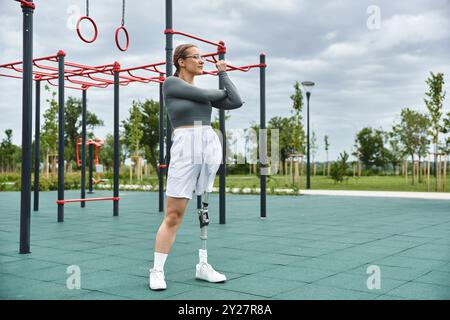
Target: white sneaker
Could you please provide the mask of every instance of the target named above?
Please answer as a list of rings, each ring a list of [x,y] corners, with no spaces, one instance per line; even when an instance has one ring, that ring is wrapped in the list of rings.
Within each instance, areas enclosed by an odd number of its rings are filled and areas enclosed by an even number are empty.
[[[149,285],[152,290],[163,290],[167,288],[167,286],[165,280],[164,271],[162,271],[154,269],[150,269],[149,284]]]
[[[207,263],[203,262],[196,265],[196,278],[202,280],[215,283],[219,282],[223,282],[226,281],[226,276],[214,270],[212,266]]]

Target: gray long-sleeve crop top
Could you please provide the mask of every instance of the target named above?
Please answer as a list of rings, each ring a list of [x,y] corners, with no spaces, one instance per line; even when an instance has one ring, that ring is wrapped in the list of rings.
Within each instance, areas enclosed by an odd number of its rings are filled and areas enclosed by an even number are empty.
[[[168,113],[172,128],[188,125],[194,125],[194,121],[201,121],[202,125],[210,125],[211,119],[212,107],[226,110],[235,109],[240,107],[244,104],[236,88],[229,78],[225,71],[221,71],[218,75],[223,81],[225,90],[213,89],[202,89],[194,86],[177,77],[173,76],[166,79],[163,85],[163,90],[164,100],[167,107]]]

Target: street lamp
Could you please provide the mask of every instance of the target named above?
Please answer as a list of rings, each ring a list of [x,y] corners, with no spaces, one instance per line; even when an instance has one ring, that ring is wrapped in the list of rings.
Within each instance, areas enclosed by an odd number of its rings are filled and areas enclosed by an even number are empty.
[[[310,138],[309,131],[310,133],[309,126],[309,102],[312,90],[315,84],[314,82],[310,81],[303,81],[302,84],[303,87],[307,97],[307,183],[306,188],[309,189],[311,188],[310,177]]]

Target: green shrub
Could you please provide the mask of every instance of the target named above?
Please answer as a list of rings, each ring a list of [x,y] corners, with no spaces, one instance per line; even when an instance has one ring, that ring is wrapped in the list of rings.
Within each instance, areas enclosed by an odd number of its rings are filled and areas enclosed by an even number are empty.
[[[347,174],[348,166],[348,165],[347,161],[349,156],[344,150],[344,153],[340,153],[340,157],[337,161],[332,163],[330,170],[330,174],[332,178],[336,183],[339,182],[343,182]]]

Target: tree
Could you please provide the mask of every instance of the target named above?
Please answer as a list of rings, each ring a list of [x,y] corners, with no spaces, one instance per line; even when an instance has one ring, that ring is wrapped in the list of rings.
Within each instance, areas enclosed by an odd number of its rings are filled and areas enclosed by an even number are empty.
[[[389,149],[387,155],[387,159],[391,164],[393,168],[394,172],[394,174],[397,174],[397,170],[396,172],[397,167],[401,162],[404,157],[404,152],[402,148],[402,144],[398,135],[393,131],[387,133],[387,142],[389,146]]]
[[[142,130],[142,135],[139,141],[139,148],[143,148],[144,154],[147,161],[159,175],[159,166],[158,168],[159,157],[158,153],[159,149],[159,103],[151,99],[147,99],[143,102],[139,101],[133,101],[132,106],[137,108],[141,116],[140,125],[140,130]],[[123,140],[123,145],[126,154],[131,155],[136,148],[136,138],[134,143],[132,137],[131,112],[130,114],[130,118],[121,122],[124,129]],[[136,123],[134,131],[138,129]]]
[[[77,140],[81,135],[82,119],[82,100],[72,97],[68,97],[65,107],[65,126],[64,130],[65,134],[65,160],[66,158],[69,166],[71,162],[76,160],[76,148],[75,144]],[[93,131],[96,127],[104,125],[103,121],[95,114],[88,111],[86,113],[86,121],[87,139],[95,139],[96,137]]]
[[[310,147],[312,160],[313,168],[315,167],[315,157],[317,156],[317,152],[319,147],[317,142],[317,138],[314,129],[312,132],[311,138],[311,142]],[[314,172],[314,169],[313,170]]]
[[[138,104],[133,100],[132,107],[130,110],[130,130],[129,134],[130,134],[129,138],[130,142],[129,148],[133,155],[134,156],[140,156],[140,142],[143,137],[142,122],[142,116]]]
[[[155,172],[159,173],[158,167],[159,157],[159,102],[157,102],[152,99],[148,100],[148,99],[143,102],[138,104],[142,115],[142,128],[143,134],[141,142],[141,145],[144,146],[144,151],[145,157],[148,163],[154,168]]]
[[[102,163],[104,164],[105,168],[104,172],[108,172],[113,166],[114,164],[114,136],[111,134],[107,134],[104,140],[104,144],[103,145],[99,150],[99,158],[102,159]]]
[[[302,114],[303,106],[303,96],[300,88],[300,84],[297,80],[294,85],[294,93],[290,97],[292,104],[291,117],[274,117],[269,120],[267,128],[268,130],[268,146],[270,143],[270,129],[278,129],[279,133],[279,151],[280,161],[283,168],[285,167],[285,162],[291,153],[305,153],[305,144],[306,138],[302,122],[303,120]]]
[[[96,137],[94,131],[96,127],[103,126],[105,122],[101,119],[95,114],[88,111],[86,113],[86,125],[87,137],[91,139],[95,139]],[[80,128],[81,126],[81,117],[80,119]]]
[[[295,138],[292,133],[294,129],[295,123],[294,124],[295,119],[292,117],[274,117],[269,120],[268,124],[269,134],[271,129],[279,129],[279,148],[281,165],[284,167],[286,159],[288,158],[291,153],[297,152],[294,147],[295,143]]]
[[[294,94],[289,97],[293,103],[292,108],[294,109],[290,112],[293,112],[293,123],[292,130],[290,133],[293,137],[293,148],[298,152],[305,153],[305,133],[302,121],[303,121],[302,113],[303,107],[303,97],[299,82],[297,80],[294,85]]]
[[[76,160],[76,144],[77,140],[81,135],[81,131],[82,121],[81,117],[82,111],[82,104],[81,100],[73,97],[68,97],[64,110],[64,137],[65,153],[64,157],[67,161],[69,167],[71,162]],[[53,90],[52,92],[46,84],[45,89],[47,92],[51,92],[51,99],[47,99],[46,102],[49,103],[49,107],[44,114],[44,123],[42,127],[41,142],[41,148],[43,156],[46,158],[48,154],[57,154],[58,128],[58,113],[59,105],[55,98],[57,93]],[[103,121],[95,114],[87,111],[86,114],[87,138],[95,139],[95,135],[92,131],[99,126],[103,126]]]
[[[410,155],[413,163],[414,163],[414,155],[423,155],[424,149],[427,150],[428,141],[427,139],[428,129],[430,125],[430,121],[427,115],[418,112],[407,108],[401,110],[401,120],[399,124],[394,124],[392,131],[394,135],[402,145],[402,153],[405,154]],[[414,184],[415,181],[411,182]]]
[[[50,153],[56,155],[57,151],[58,129],[57,121],[58,111],[58,103],[55,98],[56,96],[56,92],[52,90],[51,95],[51,99],[47,99],[46,101],[49,105],[48,109],[44,112],[43,117],[44,119],[41,131],[41,148],[43,157],[46,164],[48,167],[47,158]],[[53,172],[56,172],[56,160],[54,157],[52,166]],[[50,92],[49,88],[46,84],[45,89],[46,91]]]
[[[2,172],[6,171],[7,172],[14,171],[16,167],[16,164],[20,162],[17,156],[17,154],[20,148],[16,146],[12,143],[13,131],[12,129],[6,129],[5,132],[6,137],[2,141],[0,145],[0,164]]]
[[[367,169],[370,169],[374,166],[385,166],[387,161],[385,157],[384,139],[382,130],[374,129],[367,127],[361,130],[357,135],[355,142],[356,154]]]
[[[253,164],[253,166],[257,176],[260,176],[260,172],[261,171],[257,170],[258,164],[259,166],[261,162],[260,155],[260,147],[260,124],[255,123],[253,120],[250,126],[246,131],[247,132],[252,132],[252,134],[254,134],[255,141],[256,145],[254,144],[245,145],[248,150],[245,151],[248,151],[246,155],[250,156],[251,162],[249,162],[250,169]],[[248,133],[247,138],[248,139],[249,138],[249,134]]]
[[[443,106],[443,102],[445,98],[446,92],[443,92],[444,80],[444,73],[437,73],[436,75],[432,72],[430,72],[430,77],[426,81],[429,87],[429,91],[425,93],[428,98],[423,99],[426,105],[430,115],[430,119],[431,129],[429,133],[432,139],[432,142],[434,146],[434,174],[436,177],[436,167],[437,157],[439,138],[439,133],[445,131],[445,127],[441,125],[442,110]]]
[[[448,117],[444,119],[444,124],[442,133],[446,134],[450,133],[450,112],[449,112],[446,114],[447,116]],[[450,137],[449,135],[445,141],[445,146],[443,151],[448,154],[449,152],[450,154]]]
[[[333,163],[331,167],[330,174],[332,178],[335,182],[343,182],[344,179],[347,173],[348,168],[348,164],[347,161],[349,157],[345,150],[343,153],[340,153],[340,156],[337,161]]]
[[[66,103],[65,110],[65,125],[64,129],[65,137],[65,159],[67,159],[67,165],[70,166],[71,162],[74,161],[76,156],[75,151],[77,139],[79,135],[79,127],[78,123],[80,114],[82,110],[81,101],[77,100],[72,97],[69,97]]]
[[[329,162],[328,154],[329,148],[330,146],[328,138],[328,135],[325,135],[324,138],[324,146],[326,153],[326,164],[328,168],[328,160]],[[328,174],[326,175],[329,175],[329,171]],[[324,172],[325,174],[325,169]]]

